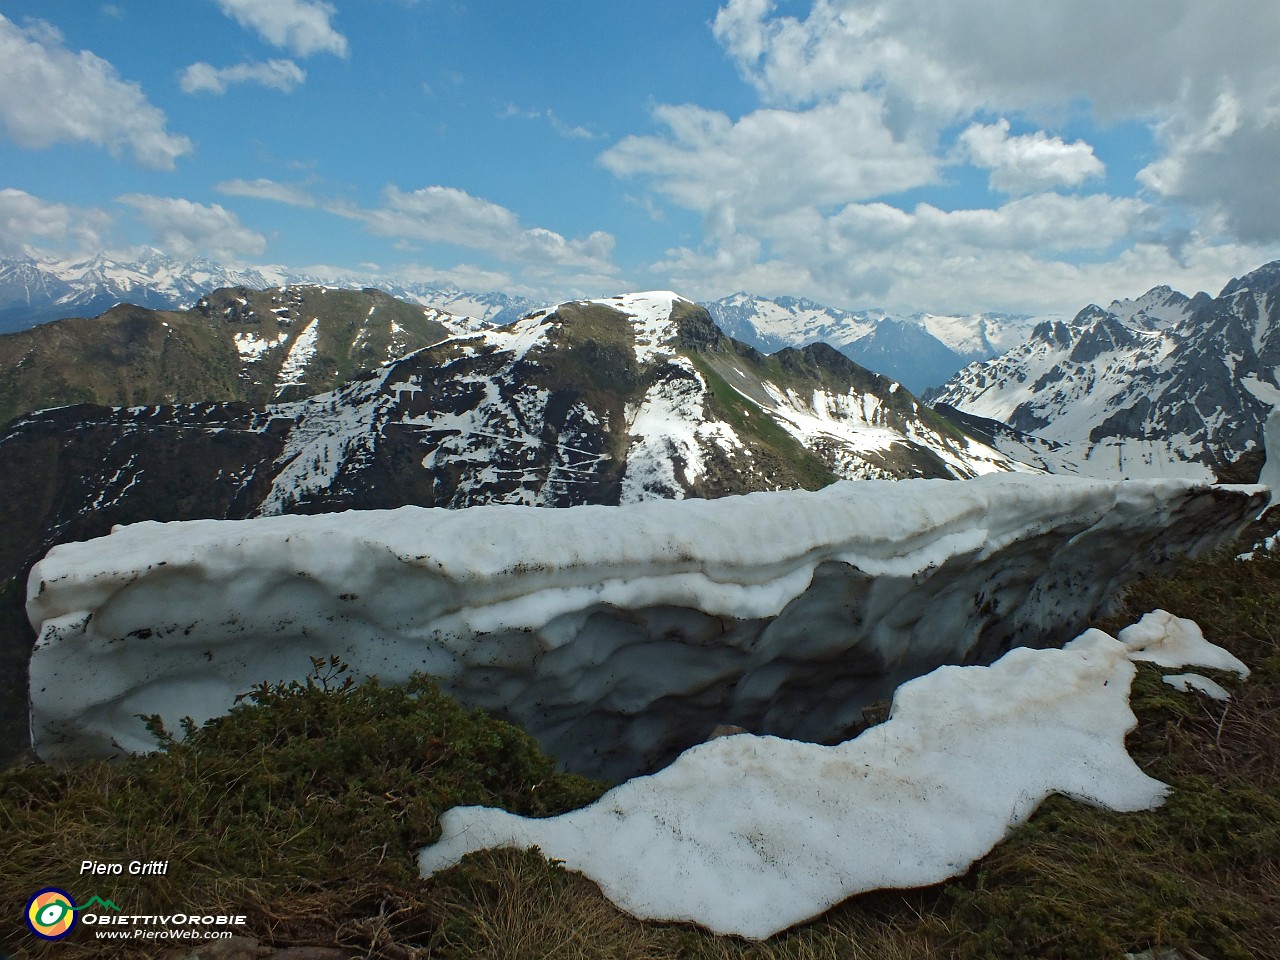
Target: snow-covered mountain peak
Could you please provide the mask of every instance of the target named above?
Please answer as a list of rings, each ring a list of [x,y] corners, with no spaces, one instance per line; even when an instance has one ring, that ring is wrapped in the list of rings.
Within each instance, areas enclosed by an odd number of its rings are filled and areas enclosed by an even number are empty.
[[[630,316],[634,327],[637,362],[649,363],[660,355],[673,353],[679,333],[679,322],[676,316],[676,304],[682,304],[692,307],[693,302],[671,291],[650,291],[632,293],[588,302],[612,308]]]
[[[1031,332],[1029,340],[1059,348],[1068,346],[1071,342],[1073,334],[1071,328],[1064,322],[1060,320],[1045,320],[1036,325]]]
[[[1280,260],[1231,281],[1217,299],[1201,292],[1191,299],[1167,286],[1156,287],[1134,300],[1113,301],[1108,310],[1090,304],[1068,324],[1046,323],[1037,327],[1029,341],[1002,356],[966,368],[950,380],[934,399],[961,411],[1004,423],[1037,439],[1057,443],[1067,452],[1055,456],[1056,469],[1099,475],[1127,476],[1236,470],[1233,465],[1246,453],[1256,457],[1262,440],[1261,426],[1280,394]],[[1016,456],[1012,446],[1000,448]]]
[[[1167,329],[1185,320],[1195,308],[1197,302],[1165,284],[1153,288],[1136,299],[1113,300],[1108,310],[1122,322],[1128,325],[1145,329]]]
[[[1243,291],[1251,291],[1257,294],[1263,294],[1280,284],[1280,260],[1268,263],[1239,278],[1233,279],[1226,284],[1219,295],[1221,299]]]

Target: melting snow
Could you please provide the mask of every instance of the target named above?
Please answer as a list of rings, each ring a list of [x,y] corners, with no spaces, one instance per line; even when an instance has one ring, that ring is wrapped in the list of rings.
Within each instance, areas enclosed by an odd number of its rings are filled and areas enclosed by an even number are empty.
[[[442,816],[442,838],[419,854],[420,871],[428,876],[475,850],[502,846],[531,847],[592,878],[620,908],[640,918],[695,922],[721,934],[764,938],[812,917],[855,893],[881,888],[929,885],[962,874],[1053,792],[1121,812],[1149,809],[1160,805],[1170,788],[1142,772],[1125,751],[1124,736],[1137,724],[1128,702],[1137,648],[1090,629],[1060,650],[1015,649],[989,667],[943,667],[898,688],[889,720],[836,747],[744,734],[722,737],[691,748],[660,773],[627,781],[586,808],[553,818],[531,819],[484,807],[457,807]],[[1157,612],[1128,630],[1142,633],[1144,658],[1208,667],[1234,657],[1203,640],[1194,624]]]
[[[677,325],[671,318],[675,303],[692,303],[674,292],[666,291],[653,291],[590,301],[629,314],[633,317],[636,360],[643,365],[661,357],[673,355],[674,351],[670,344],[677,334]]]
[[[241,358],[249,362],[259,361],[267,351],[283,344],[287,339],[287,332],[280,332],[274,339],[260,337],[252,331],[238,332],[233,339]]]
[[[27,610],[40,635],[31,659],[33,741],[45,760],[155,747],[135,716],[159,712],[173,728],[184,714],[201,721],[226,711],[236,695],[262,680],[305,676],[312,655],[341,654],[357,673],[396,682],[425,669],[470,705],[505,709],[557,756],[584,771],[629,773],[669,759],[703,735],[697,718],[805,739],[828,737],[903,680],[941,664],[1078,623],[1151,559],[1227,536],[1257,507],[1258,489],[1005,475],[974,480],[839,483],[818,491],[549,510],[493,505],[461,510],[421,509],[124,526],[101,539],[55,547],[31,572]],[[360,384],[387,407],[311,401],[306,438],[291,439],[284,470],[323,484],[341,456],[360,455],[367,435],[353,420],[380,418],[398,409],[376,380]],[[1121,639],[1148,648],[1158,639],[1135,628]],[[565,473],[585,457],[563,446]]]
[[[1176,675],[1163,675],[1162,680],[1168,685],[1181,692],[1196,691],[1222,703],[1230,700],[1230,694],[1226,689],[1216,682],[1199,674],[1191,673],[1185,673]]]
[[[684,488],[676,474],[681,473],[686,484],[694,484],[704,473],[704,443],[714,443],[727,453],[746,449],[728,424],[704,416],[705,382],[691,362],[682,357],[672,357],[661,379],[648,390],[640,404],[627,412],[631,442],[622,484],[621,503],[632,503],[651,498],[683,498]]]
[[[316,351],[318,335],[318,318],[313,318],[296,337],[282,365],[277,383],[277,396],[281,395],[288,386],[300,385],[305,382],[304,377],[306,369]]]

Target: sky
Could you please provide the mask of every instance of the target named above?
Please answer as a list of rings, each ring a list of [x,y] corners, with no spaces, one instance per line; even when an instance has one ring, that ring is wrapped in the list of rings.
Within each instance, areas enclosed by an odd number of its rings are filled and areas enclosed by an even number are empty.
[[[1208,291],[1280,255],[1280,5],[1271,0],[674,0],[616,4],[599,0],[0,0],[0,255],[76,257],[101,251],[126,258],[149,246],[173,256],[447,283],[550,300],[666,288],[703,301],[736,292],[807,297],[835,307],[944,312],[1068,313],[1166,283],[1185,292]]]

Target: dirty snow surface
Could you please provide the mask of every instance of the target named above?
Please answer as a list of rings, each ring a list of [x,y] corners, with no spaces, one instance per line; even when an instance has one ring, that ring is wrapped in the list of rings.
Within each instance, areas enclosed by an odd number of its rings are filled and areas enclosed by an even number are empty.
[[[1128,630],[1129,643],[1090,629],[1061,649],[1015,649],[990,666],[942,667],[898,689],[889,720],[840,745],[826,746],[747,734],[721,737],[692,748],[661,772],[625,782],[586,808],[549,819],[531,819],[484,807],[457,807],[443,815],[441,841],[420,851],[419,865],[425,876],[455,863],[468,852],[491,847],[532,847],[593,879],[619,907],[640,918],[695,922],[718,933],[764,938],[812,917],[855,893],[882,888],[930,885],[962,873],[1054,792],[1119,812],[1159,806],[1169,788],[1141,771],[1125,751],[1124,736],[1137,724],[1128,701],[1135,659],[1215,667],[1235,658],[1204,640],[1195,624],[1158,611]]]

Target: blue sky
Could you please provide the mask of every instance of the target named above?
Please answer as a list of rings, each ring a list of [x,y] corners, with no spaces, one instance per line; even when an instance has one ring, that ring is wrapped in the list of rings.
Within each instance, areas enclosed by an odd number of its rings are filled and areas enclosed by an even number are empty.
[[[737,291],[805,296],[837,306],[943,311],[1065,311],[1167,282],[1188,292],[1210,288],[1280,255],[1280,66],[1280,4],[1239,0],[1226,7],[1181,0],[1039,0],[812,0],[657,0],[644,4],[446,0],[114,0],[14,0],[0,4],[0,253],[66,257],[155,246],[172,255],[430,279],[551,299],[662,287],[705,299]]]

